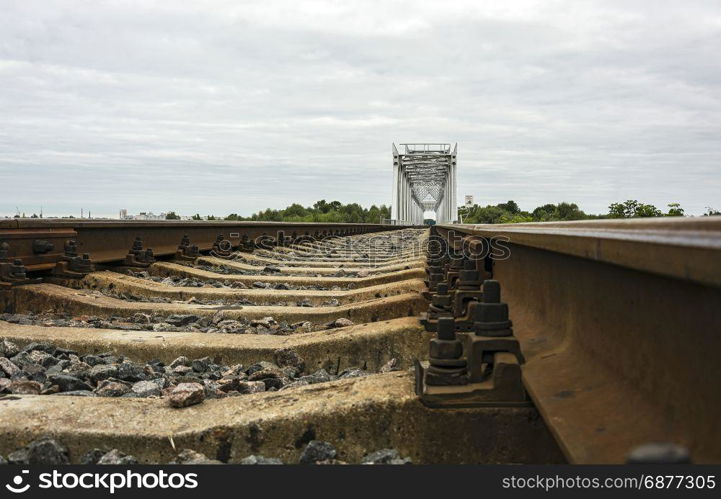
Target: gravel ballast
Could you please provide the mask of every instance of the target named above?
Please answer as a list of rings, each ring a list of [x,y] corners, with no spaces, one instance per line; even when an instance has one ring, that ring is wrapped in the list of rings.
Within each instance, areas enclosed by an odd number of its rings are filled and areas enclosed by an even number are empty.
[[[353,322],[343,317],[328,323],[315,323],[308,321],[291,323],[276,319],[270,316],[257,319],[232,319],[225,316],[221,310],[212,316],[200,316],[192,314],[151,314],[139,312],[129,316],[113,316],[106,318],[87,315],[76,316],[51,312],[36,313],[32,312],[18,314],[4,313],[0,314],[0,320],[13,324],[52,327],[74,327],[104,329],[113,329],[133,331],[179,332],[278,335],[282,336],[305,333],[333,328],[351,326]]]
[[[181,355],[167,365],[159,360],[135,362],[128,358],[108,352],[83,354],[47,343],[31,343],[22,348],[7,339],[0,338],[0,394],[49,395],[132,398],[167,398],[173,407],[181,408],[200,403],[206,399],[227,397],[269,391],[285,390],[295,387],[373,374],[361,368],[351,368],[332,374],[323,369],[307,372],[304,360],[293,349],[279,349],[274,352],[274,358],[248,366],[217,364],[209,357],[193,359]],[[380,368],[380,373],[395,370],[395,360]]]
[[[367,465],[391,465],[412,464],[411,459],[401,457],[397,449],[383,449],[367,453],[359,463],[350,463],[337,459],[337,450],[330,442],[313,440],[306,444],[297,463],[285,463],[277,458],[258,455],[250,455],[239,460],[240,465],[281,465],[285,464],[328,465],[362,464]],[[0,455],[0,465],[8,464],[25,466],[30,465],[49,465],[53,466],[71,464],[68,450],[60,441],[49,436],[45,436],[9,454],[7,459]],[[140,463],[136,457],[125,453],[118,449],[109,449],[89,448],[79,459],[79,465],[135,465]],[[165,464],[201,465],[224,464],[221,460],[211,458],[191,449],[181,449],[175,459]]]

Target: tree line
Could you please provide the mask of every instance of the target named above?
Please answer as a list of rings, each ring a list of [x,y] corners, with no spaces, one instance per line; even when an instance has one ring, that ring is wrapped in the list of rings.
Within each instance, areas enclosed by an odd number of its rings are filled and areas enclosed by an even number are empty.
[[[462,223],[484,224],[559,221],[598,219],[654,217],[669,216],[684,216],[685,212],[679,203],[669,203],[666,209],[662,210],[653,205],[631,200],[611,204],[606,214],[587,214],[574,203],[563,202],[556,204],[545,204],[530,211],[523,211],[514,200],[494,205],[480,206],[476,204],[470,207],[458,207]],[[307,208],[295,202],[284,209],[265,209],[246,217],[233,213],[224,217],[220,216],[195,214],[191,219],[198,220],[266,221],[287,222],[327,222],[350,223],[380,223],[391,218],[391,207],[384,205],[373,205],[367,209],[356,203],[344,204],[339,201],[320,200]],[[718,210],[708,208],[703,216],[721,215]],[[177,219],[181,218],[174,212],[168,212],[166,219]],[[433,223],[430,219],[425,223]]]
[[[602,219],[633,218],[671,216],[684,216],[685,212],[679,203],[669,203],[665,212],[652,204],[648,204],[633,200],[613,203],[609,206],[607,214],[588,214],[583,211],[574,203],[563,202],[556,204],[546,204],[538,207],[531,211],[522,211],[515,201],[510,201],[494,205],[480,206],[476,204],[470,207],[462,207],[458,209],[463,223],[484,224],[559,221]],[[708,207],[703,216],[721,215],[719,211]]]
[[[369,208],[365,208],[356,203],[344,204],[339,201],[331,201],[321,200],[306,208],[299,203],[294,203],[284,209],[277,210],[269,208],[258,212],[246,217],[233,213],[225,217],[218,217],[211,215],[202,218],[200,214],[193,215],[193,220],[217,220],[252,221],[301,222],[380,223],[391,218],[390,207],[385,205],[373,205]],[[177,217],[172,211],[169,216]]]
[[[669,203],[664,211],[653,205],[634,200],[612,203],[605,214],[587,214],[574,203],[563,202],[556,204],[546,204],[529,211],[521,210],[516,201],[510,200],[504,203],[482,206],[477,205],[458,207],[462,223],[481,224],[514,223],[598,219],[631,218],[671,216],[685,216],[685,210],[677,203]],[[383,223],[391,218],[391,206],[382,205],[365,208],[356,203],[344,204],[339,201],[320,200],[307,208],[295,202],[284,209],[265,209],[246,217],[233,213],[225,217],[210,215],[202,216],[198,213],[192,216],[193,220],[269,221],[290,222]],[[720,216],[721,211],[708,207],[702,216]],[[166,220],[182,219],[176,212],[171,211],[166,214]],[[15,215],[15,218],[27,218],[24,213]],[[42,218],[42,215],[32,214],[30,218]],[[432,219],[425,223],[433,223]],[[71,216],[63,218],[75,218]]]

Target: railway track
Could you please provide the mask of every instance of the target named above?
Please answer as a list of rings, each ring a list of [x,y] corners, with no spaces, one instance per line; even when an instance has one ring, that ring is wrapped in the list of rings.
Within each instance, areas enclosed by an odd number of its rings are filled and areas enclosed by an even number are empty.
[[[26,240],[17,236],[23,231],[11,226],[6,267],[19,255],[28,273],[6,288],[0,334],[4,341],[6,368],[3,386],[0,454],[15,456],[47,434],[67,449],[68,460],[81,463],[115,449],[115,457],[129,455],[141,462],[162,463],[177,461],[191,450],[219,462],[238,462],[253,456],[297,463],[312,440],[328,442],[335,448],[337,462],[359,462],[374,451],[397,452],[398,462],[537,461],[542,452],[496,445],[511,426],[543,442],[559,460],[551,437],[531,407],[519,407],[503,419],[503,431],[496,435],[486,432],[486,451],[468,454],[462,445],[437,448],[433,440],[464,426],[497,423],[502,410],[460,412],[449,420],[420,404],[413,390],[412,361],[428,357],[429,334],[416,319],[428,309],[426,263],[427,229],[408,228],[367,234],[364,227],[322,229],[316,238],[289,227],[239,227],[237,237],[201,235],[187,226],[173,249],[147,251],[146,244],[168,249],[166,225],[156,234],[153,226],[136,227],[148,231],[134,237],[124,225],[27,228]],[[52,259],[36,253],[39,238],[62,246],[64,253]],[[201,395],[175,393],[188,385]],[[53,232],[68,233],[74,238],[61,241]],[[99,245],[112,229],[112,244]],[[82,251],[100,246],[83,261]],[[130,241],[124,252],[116,245]],[[104,255],[98,263],[93,254]]]
[[[424,228],[362,225],[62,222],[11,222],[0,226],[0,293],[4,312],[0,318],[0,454],[23,463],[43,438],[51,438],[70,462],[122,462],[123,454],[143,463],[194,462],[293,462],[313,460],[332,462],[497,463],[620,463],[637,446],[658,440],[684,446],[697,462],[721,461],[721,438],[712,423],[721,414],[716,363],[707,352],[719,352],[720,227],[716,221],[688,221],[654,223],[539,224],[507,226],[443,226]]]

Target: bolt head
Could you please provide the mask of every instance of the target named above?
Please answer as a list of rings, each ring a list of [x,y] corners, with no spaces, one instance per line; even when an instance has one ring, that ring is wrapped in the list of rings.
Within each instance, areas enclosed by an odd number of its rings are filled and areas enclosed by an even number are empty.
[[[457,359],[461,357],[463,353],[463,346],[459,340],[452,341],[434,339],[430,341],[429,358],[444,359]]]

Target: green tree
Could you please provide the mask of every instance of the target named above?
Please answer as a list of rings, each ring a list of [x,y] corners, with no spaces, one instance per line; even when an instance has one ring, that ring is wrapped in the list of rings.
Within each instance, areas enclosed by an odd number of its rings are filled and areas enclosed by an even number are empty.
[[[638,202],[634,200],[629,200],[624,203],[612,203],[609,207],[609,214],[610,218],[628,218],[634,215],[638,204]]]
[[[376,205],[372,205],[367,211],[364,218],[364,222],[369,223],[379,223],[381,217],[381,213],[379,209]]]
[[[546,204],[533,209],[532,216],[535,221],[547,221],[554,220],[557,208],[555,204]]]
[[[319,200],[310,207],[304,207],[296,202],[282,210],[267,209],[256,212],[246,219],[257,221],[324,222],[367,223],[378,223],[382,219],[390,219],[390,208],[384,204],[379,206],[373,205],[367,210],[357,203],[344,204],[338,201],[331,201]],[[238,216],[238,220],[243,220],[243,217]]]
[[[587,218],[586,214],[574,203],[561,202],[556,206],[555,215],[555,220],[581,220]]]
[[[497,206],[489,205],[485,207],[482,207],[475,205],[470,208],[464,220],[465,223],[480,224],[491,224],[502,223],[501,220],[504,215],[508,216],[512,215],[509,212]]]
[[[330,209],[327,202],[325,200],[321,200],[316,202],[313,206],[313,208],[321,213],[327,213]]]
[[[681,207],[679,203],[670,203],[667,205],[669,209],[666,215],[667,216],[684,216],[685,210]]]
[[[582,220],[588,218],[587,214],[580,210],[578,206],[574,203],[561,202],[557,205],[553,204],[548,204],[535,208],[531,214],[534,221]]]
[[[192,216],[192,220],[202,220],[201,216],[200,215],[196,213],[196,214]]]
[[[521,211],[518,205],[515,201],[511,200],[510,200],[505,203],[501,203],[497,205],[497,207],[508,212],[512,214],[517,214]]]
[[[534,222],[533,218],[529,214],[519,213],[514,214],[505,214],[501,216],[498,223],[515,223]]]
[[[174,212],[175,211],[171,211],[166,214],[166,220],[179,220],[180,218],[181,217]]]
[[[283,210],[283,216],[284,220],[292,218],[299,218],[301,219],[309,215],[309,210],[301,205],[296,203],[295,203]]]
[[[661,211],[653,205],[641,203],[636,200],[628,200],[622,203],[612,203],[609,207],[609,218],[626,218],[649,217],[657,217],[663,215]]]
[[[640,204],[636,212],[636,217],[659,217],[663,215],[661,211],[653,205],[647,204]]]

